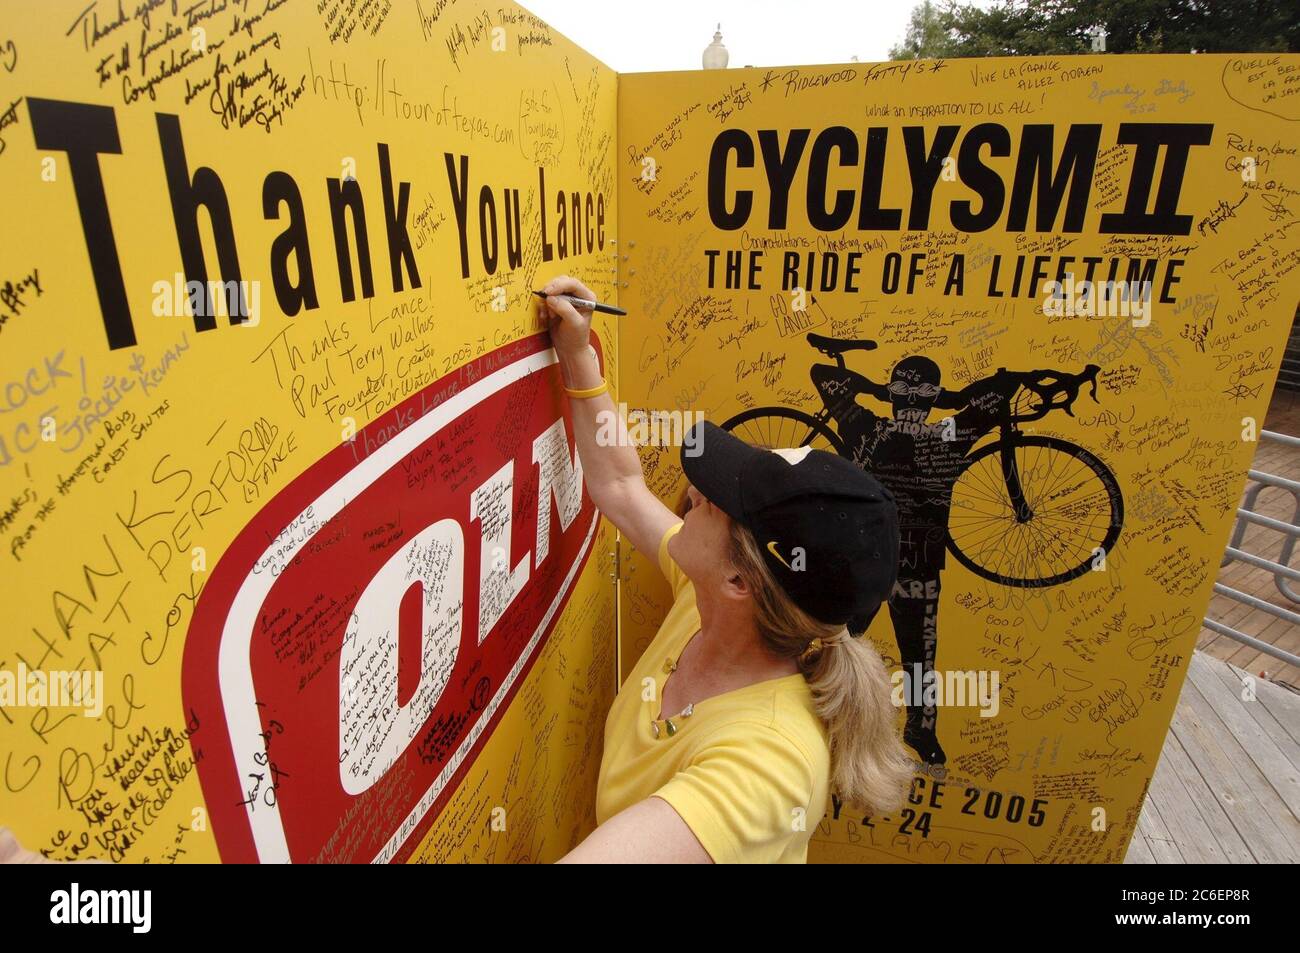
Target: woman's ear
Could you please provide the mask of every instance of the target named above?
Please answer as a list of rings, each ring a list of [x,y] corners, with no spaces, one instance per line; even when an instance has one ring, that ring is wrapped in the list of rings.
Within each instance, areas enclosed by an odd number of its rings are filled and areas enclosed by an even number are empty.
[[[727,597],[739,600],[743,600],[752,596],[752,590],[741,573],[732,565],[723,586],[724,593]]]

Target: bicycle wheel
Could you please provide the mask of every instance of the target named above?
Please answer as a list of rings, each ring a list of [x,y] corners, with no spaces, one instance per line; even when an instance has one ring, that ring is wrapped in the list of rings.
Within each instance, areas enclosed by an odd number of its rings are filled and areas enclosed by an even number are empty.
[[[1004,585],[1028,588],[1053,586],[1076,578],[1092,568],[1097,549],[1108,554],[1119,537],[1123,520],[1123,497],[1113,473],[1092,453],[1067,441],[1054,437],[1018,435],[1009,439],[1029,515],[1025,520],[1017,519],[1017,501],[1013,501],[1003,472],[1005,440],[989,442],[968,456],[953,488],[947,547],[957,560],[981,577]]]
[[[847,450],[840,438],[826,423],[803,411],[784,407],[758,407],[738,413],[721,424],[722,428],[753,445],[770,448],[811,446],[815,449],[827,450],[848,458]]]

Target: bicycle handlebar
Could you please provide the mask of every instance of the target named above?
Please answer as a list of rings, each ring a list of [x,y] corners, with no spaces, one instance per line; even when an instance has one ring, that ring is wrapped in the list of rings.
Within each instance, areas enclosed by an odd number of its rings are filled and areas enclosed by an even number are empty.
[[[1023,422],[1041,419],[1054,409],[1063,409],[1072,417],[1072,405],[1077,400],[1079,388],[1086,382],[1090,385],[1092,399],[1097,403],[1097,376],[1100,370],[1100,365],[1088,364],[1083,371],[1077,374],[1064,374],[1051,370],[1039,370],[1020,374],[1019,386],[1035,393],[1042,401],[1030,415],[1012,415],[1012,422]],[[1032,375],[1037,375],[1037,380],[1030,380]]]

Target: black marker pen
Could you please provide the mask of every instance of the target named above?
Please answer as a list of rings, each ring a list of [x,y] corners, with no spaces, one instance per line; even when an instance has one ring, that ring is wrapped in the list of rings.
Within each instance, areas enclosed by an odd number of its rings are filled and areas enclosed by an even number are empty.
[[[614,306],[588,300],[565,294],[558,294],[553,296],[567,301],[576,308],[617,315],[627,315],[625,310]],[[534,294],[543,298],[550,297],[543,291],[535,291]]]

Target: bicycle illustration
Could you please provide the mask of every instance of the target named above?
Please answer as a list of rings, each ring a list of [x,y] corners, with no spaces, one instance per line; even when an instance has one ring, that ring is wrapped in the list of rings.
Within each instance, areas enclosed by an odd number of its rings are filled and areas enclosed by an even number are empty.
[[[1095,402],[1098,365],[1087,365],[1083,372],[1073,376],[1054,371],[1010,372],[999,368],[999,374],[1014,375],[1019,385],[1013,399],[1004,403],[996,421],[1000,435],[969,452],[954,480],[946,548],[959,562],[984,579],[1011,587],[1048,587],[1071,581],[1091,569],[1098,554],[1110,552],[1122,531],[1123,495],[1112,471],[1089,451],[1065,439],[1023,433],[1020,427],[1060,408],[1073,416],[1071,408],[1083,383],[1089,384]],[[855,459],[845,440],[831,427],[833,404],[829,400],[816,415],[788,407],[758,407],[736,414],[721,425],[751,443],[766,446],[812,446]],[[814,348],[836,360],[838,370],[847,371],[844,352],[876,349],[876,341],[864,339],[836,339],[809,332],[806,339]],[[935,407],[952,407],[954,401],[932,381],[920,394],[933,390]],[[893,397],[910,384],[894,381],[884,388]],[[859,391],[873,394],[875,388],[865,379]]]
[[[1021,429],[1059,409],[1070,415],[1082,385],[1089,384],[1095,402],[1099,365],[1088,365],[1075,374],[1054,370],[1010,371],[1005,368],[954,391],[942,386],[939,365],[924,355],[905,356],[892,367],[888,383],[877,382],[847,367],[844,354],[878,347],[874,340],[833,338],[809,332],[807,342],[836,363],[814,363],[810,375],[825,406],[816,414],[781,406],[751,408],[728,419],[721,426],[752,444],[772,447],[811,446],[837,453],[870,471],[893,494],[899,511],[900,551],[897,579],[887,604],[905,675],[913,684],[903,736],[932,774],[939,776],[946,757],[937,735],[938,710],[924,686],[934,679],[942,575],[948,553],[978,576],[1005,586],[1031,588],[1055,586],[1075,579],[1101,563],[1117,542],[1123,525],[1123,497],[1113,472],[1091,452],[1067,440]],[[875,413],[857,401],[860,395],[890,406],[889,415]],[[854,636],[863,633],[871,620],[865,616],[848,622]],[[934,409],[953,411],[935,424],[928,421]]]

